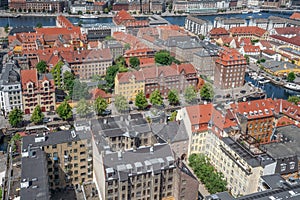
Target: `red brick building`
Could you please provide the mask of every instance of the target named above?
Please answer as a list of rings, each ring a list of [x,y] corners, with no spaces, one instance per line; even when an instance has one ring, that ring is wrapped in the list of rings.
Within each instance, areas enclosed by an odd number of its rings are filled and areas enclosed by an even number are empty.
[[[246,134],[251,136],[261,143],[270,143],[271,137],[273,130],[275,121],[275,117],[273,112],[275,104],[273,100],[269,98],[270,99],[264,99],[246,102],[240,102],[236,104],[231,104],[231,111],[239,120],[240,125],[242,130],[242,134]]]
[[[33,112],[34,108],[38,105],[40,105],[41,109],[43,112],[54,111],[55,109],[55,88],[54,81],[52,77],[52,75],[48,74],[39,75],[36,69],[31,69],[33,70],[21,70],[21,78],[23,102],[24,112],[25,114],[29,114]]]
[[[224,47],[222,51],[220,51],[219,56],[216,61],[216,66],[214,74],[214,85],[219,88],[226,89],[238,87],[240,87],[244,85],[244,80],[246,67],[247,63],[246,60],[243,55],[240,54],[237,50]]]

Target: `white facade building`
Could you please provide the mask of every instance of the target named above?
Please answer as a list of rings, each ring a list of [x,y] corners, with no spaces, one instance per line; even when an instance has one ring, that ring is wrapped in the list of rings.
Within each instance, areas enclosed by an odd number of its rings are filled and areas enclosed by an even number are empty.
[[[12,63],[7,63],[3,68],[0,81],[0,100],[1,114],[5,115],[5,116],[11,111],[16,108],[23,110],[22,98],[21,85],[20,80],[20,76],[16,69],[15,65]]]

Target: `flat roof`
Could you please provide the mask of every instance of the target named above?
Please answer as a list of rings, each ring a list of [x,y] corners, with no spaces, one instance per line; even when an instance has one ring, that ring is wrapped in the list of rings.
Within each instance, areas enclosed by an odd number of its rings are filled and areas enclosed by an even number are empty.
[[[28,157],[22,157],[21,162],[22,162],[21,181],[21,185],[20,196],[22,200],[46,200],[50,199],[48,180],[48,171],[46,158],[46,154],[39,148],[35,148],[30,151],[30,156]],[[22,188],[22,183],[24,183],[26,182],[28,183],[27,188]]]

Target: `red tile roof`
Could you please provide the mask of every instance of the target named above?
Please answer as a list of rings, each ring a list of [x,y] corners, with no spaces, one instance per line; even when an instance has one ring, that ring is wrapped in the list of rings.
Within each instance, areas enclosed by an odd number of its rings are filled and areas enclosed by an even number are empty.
[[[290,19],[293,19],[300,20],[300,13],[294,12],[296,13],[293,13],[290,17]]]
[[[21,75],[21,81],[22,87],[23,89],[27,89],[27,83],[31,82],[34,83],[34,87],[37,87],[38,85],[38,81],[37,70],[35,69],[31,69],[29,70],[21,70],[20,77]]]
[[[282,113],[292,119],[296,121],[300,122],[300,106],[298,106],[292,103],[287,101],[288,100],[277,99],[279,100],[275,100],[275,109],[276,113]]]
[[[229,44],[233,41],[231,40],[234,40],[234,38],[229,36],[222,36],[224,37],[220,37],[224,44]]]
[[[230,120],[227,115],[222,115],[222,113],[216,109],[214,108],[212,104],[201,104],[203,105],[198,105],[190,106],[186,107],[187,113],[192,126],[192,131],[206,131],[208,128],[208,124],[211,120],[212,124],[222,130],[229,127],[236,126],[236,123]],[[199,128],[195,128],[195,124],[199,126]]]
[[[244,52],[247,53],[256,53],[260,52],[260,48],[258,46],[250,45],[245,45],[244,47],[243,45]]]
[[[162,75],[165,77],[176,76],[178,76],[183,70],[185,75],[193,73],[193,74],[197,72],[196,71],[192,64],[182,64],[180,65],[176,65],[166,66],[156,67],[158,66],[153,67],[143,68],[139,71],[138,71],[119,73],[118,76],[119,83],[128,83],[131,77],[133,77],[138,81],[144,81],[148,79],[153,79],[157,78]]]
[[[232,34],[237,35],[241,34],[245,35],[243,34],[248,34],[255,35],[260,37],[267,32],[267,31],[261,28],[254,26],[249,26],[245,27],[234,27],[229,29],[229,32]]]
[[[259,118],[270,117],[274,116],[273,112],[275,105],[272,99],[270,98],[268,99],[263,99],[246,102],[240,102],[236,104],[231,104],[232,112],[236,113],[235,114],[239,113],[239,114],[243,115],[249,119],[255,119]]]
[[[276,34],[283,35],[300,35],[300,27],[286,27],[282,28],[275,28],[275,31],[278,33]]]
[[[232,49],[227,47],[223,47],[223,51],[222,49],[219,53],[219,57],[216,59],[216,63],[219,63],[224,65],[228,65],[227,61],[242,61],[242,64],[246,64],[246,60],[236,49]]]
[[[289,125],[295,124],[295,121],[294,121],[289,118],[285,116],[284,116],[280,118],[279,118],[277,122],[276,127],[288,126]]]
[[[139,58],[140,62],[140,67],[144,67],[155,66],[155,58]]]
[[[268,49],[264,50],[262,52],[269,55],[273,55],[277,53],[276,52],[272,50]]]
[[[262,46],[268,48],[272,48],[272,45],[270,44],[271,43],[265,40],[261,40],[258,42],[260,42]]]
[[[57,20],[62,27],[69,28],[74,27],[74,26],[65,16],[61,15],[59,15],[58,17],[57,15]]]
[[[114,23],[116,23],[118,25],[122,24],[128,21],[135,21],[135,18],[130,15],[127,11],[123,10],[119,11],[113,18]]]
[[[92,98],[90,99],[94,100],[98,98],[99,96],[105,99],[111,98],[112,96],[111,94],[107,94],[106,92],[101,89],[97,88],[94,88],[96,89],[91,90]]]
[[[229,34],[229,32],[224,28],[214,28],[210,31],[210,35],[222,35]]]
[[[105,60],[110,60],[113,58],[109,49],[98,49],[96,50],[90,50],[72,51],[68,51],[60,52],[61,57],[69,63],[88,62],[95,62]]]
[[[291,38],[283,37],[285,36],[276,35],[272,35],[269,37],[276,39],[276,40],[280,40],[284,42],[292,44],[298,46],[300,46],[300,36],[296,36]]]

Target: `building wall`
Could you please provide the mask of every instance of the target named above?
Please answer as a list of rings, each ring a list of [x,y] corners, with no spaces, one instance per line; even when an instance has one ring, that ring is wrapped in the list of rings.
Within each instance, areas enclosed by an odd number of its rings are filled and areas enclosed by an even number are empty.
[[[23,110],[22,95],[21,88],[21,84],[12,84],[10,85],[5,85],[1,86],[2,88],[2,90],[0,92],[0,97],[1,103],[0,105],[1,109],[5,112],[5,116],[6,115],[11,111],[16,108]]]
[[[91,140],[84,140],[76,141],[54,145],[44,146],[43,148],[47,155],[48,159],[48,170],[50,185],[50,189],[59,189],[71,186],[80,187],[80,184],[84,182],[88,182],[93,180],[93,168],[92,149]]]
[[[144,92],[145,85],[145,81],[137,81],[134,79],[130,79],[129,82],[125,82],[120,83],[116,75],[115,82],[115,93],[116,95],[120,95],[124,96],[127,100],[134,100],[136,96],[139,91],[143,91]]]
[[[144,174],[138,174],[134,176],[129,177],[128,181],[121,182],[117,180],[111,180],[107,179],[105,183],[106,184],[105,195],[105,200],[114,199],[125,199],[138,200],[142,198],[153,200],[158,200],[164,197],[168,197],[173,195],[174,182],[176,174],[176,168],[172,168],[167,170],[162,170],[161,173],[155,174],[151,172]]]
[[[216,66],[214,74],[214,85],[220,88],[225,89],[240,87],[244,85],[244,81],[246,66],[245,58],[241,55],[240,54],[240,59],[236,60],[226,61],[223,62],[228,64],[225,65],[221,64],[217,62],[216,61]]]
[[[193,153],[197,154],[201,153],[205,153],[206,137],[208,133],[207,129],[206,131],[197,132],[193,132],[192,135],[192,137],[191,152],[189,153],[193,154]]]
[[[229,191],[235,196],[244,195],[256,192],[258,190],[259,180],[260,177],[263,173],[263,169],[261,166],[253,168],[244,160],[228,146],[214,134],[209,130],[208,134],[206,154],[210,160],[211,164],[214,166],[217,171],[222,172],[228,184]]]
[[[79,75],[79,78],[82,79],[88,79],[92,77],[94,75],[98,75],[102,76],[106,75],[106,71],[108,67],[112,65],[112,60],[95,60],[94,62],[90,62],[72,63],[68,63],[70,64],[70,68],[74,71],[75,75]]]
[[[271,139],[271,136],[273,131],[274,125],[273,125],[275,118],[273,117],[269,117],[267,118],[257,118],[253,120],[248,120],[247,125],[247,134],[251,135],[253,137],[261,143],[269,143]]]
[[[43,112],[54,111],[56,103],[55,98],[55,89],[54,85],[51,85],[51,82],[44,80],[46,81],[41,82],[42,86],[37,86],[33,84],[30,87],[30,84],[27,84],[27,88],[22,90],[23,102],[24,112],[25,114],[29,114],[33,112],[34,108],[39,104]],[[45,83],[46,84],[48,85],[46,87]]]

